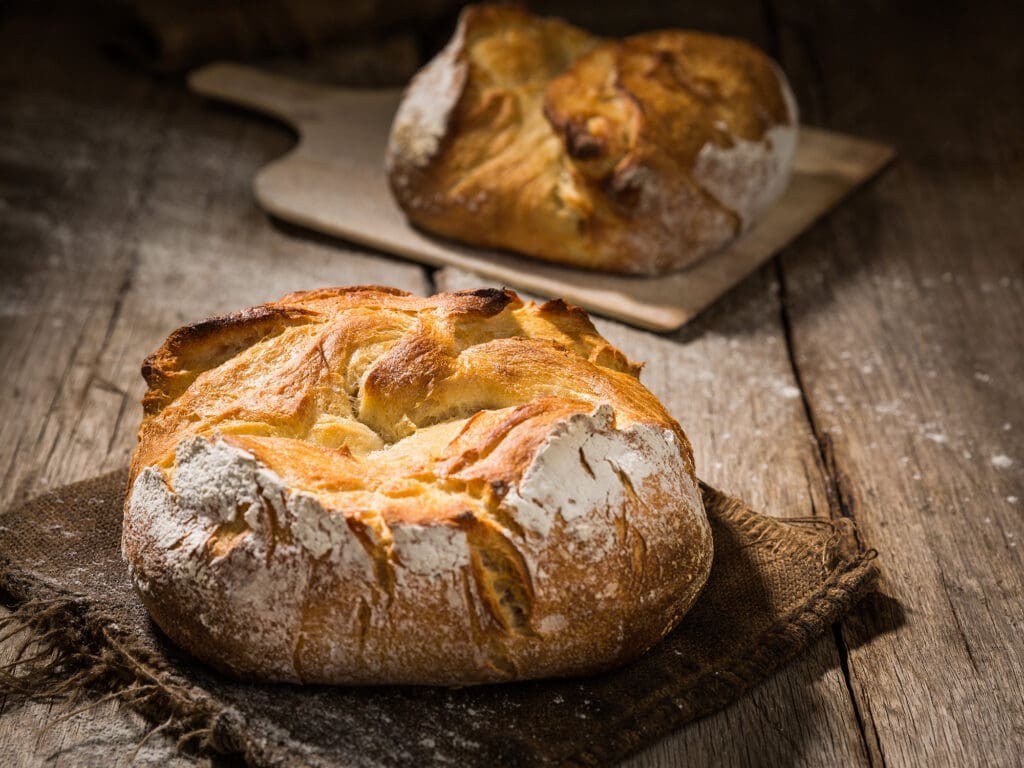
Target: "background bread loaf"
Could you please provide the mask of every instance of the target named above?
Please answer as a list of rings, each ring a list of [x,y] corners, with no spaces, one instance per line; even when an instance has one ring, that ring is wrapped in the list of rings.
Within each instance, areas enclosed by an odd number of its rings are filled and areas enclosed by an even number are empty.
[[[636,35],[620,41],[597,38],[561,21],[535,17],[513,6],[475,6],[465,9],[450,43],[411,81],[393,124],[386,161],[394,195],[412,222],[429,231],[475,245],[506,249],[583,268],[652,275],[683,267],[732,242],[782,192],[788,180],[797,137],[797,108],[783,73],[766,55],[740,40],[693,32],[665,31]]]

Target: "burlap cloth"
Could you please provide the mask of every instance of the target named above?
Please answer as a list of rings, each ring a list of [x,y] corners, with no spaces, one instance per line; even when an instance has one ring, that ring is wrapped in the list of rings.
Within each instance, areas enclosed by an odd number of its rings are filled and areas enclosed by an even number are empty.
[[[0,672],[0,694],[61,696],[91,689],[122,698],[189,749],[238,754],[257,766],[524,765],[605,764],[636,750],[689,721],[725,706],[801,651],[872,588],[876,573],[872,554],[858,543],[850,522],[782,522],[757,513],[707,485],[702,488],[717,548],[711,577],[696,606],[670,636],[634,664],[599,677],[453,689],[404,687],[356,688],[241,684],[218,675],[176,651],[156,630],[131,587],[118,551],[126,474],[122,471],[65,487],[15,508],[0,517],[0,584],[13,608],[5,633],[24,632],[22,660]]]

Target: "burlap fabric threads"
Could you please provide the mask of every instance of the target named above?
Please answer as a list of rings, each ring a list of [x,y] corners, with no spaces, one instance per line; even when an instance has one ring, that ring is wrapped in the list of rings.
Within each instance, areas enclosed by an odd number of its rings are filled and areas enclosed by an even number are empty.
[[[260,766],[320,765],[381,766],[449,762],[463,766],[604,764],[631,753],[689,721],[727,705],[808,646],[875,584],[874,552],[861,547],[848,520],[782,522],[757,513],[711,487],[701,487],[715,538],[716,555],[711,578],[695,608],[669,637],[634,664],[600,677],[454,689],[402,687],[362,688],[249,685],[227,680],[182,655],[158,634],[132,590],[118,550],[126,473],[122,471],[68,486],[10,510],[0,518],[0,585],[14,608],[3,633],[23,632],[24,651],[19,662],[0,673],[0,691],[15,696],[71,696],[87,691],[120,698],[149,718],[155,727],[178,738],[183,748],[242,755],[249,764]]]

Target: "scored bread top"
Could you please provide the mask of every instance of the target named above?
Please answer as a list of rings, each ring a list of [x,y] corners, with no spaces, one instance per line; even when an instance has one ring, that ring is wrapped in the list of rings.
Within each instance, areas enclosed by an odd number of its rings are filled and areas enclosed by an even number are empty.
[[[575,414],[590,413],[601,403],[612,405],[618,430],[640,421],[665,426],[676,432],[690,468],[693,462],[685,436],[654,396],[637,379],[639,367],[600,337],[583,311],[562,302],[525,303],[511,291],[488,289],[420,298],[391,288],[335,288],[289,295],[276,302],[178,329],[143,365],[150,389],[144,400],[145,416],[132,466],[132,480],[148,465],[172,471],[175,447],[189,436],[219,433],[229,444],[247,450],[294,488],[314,494],[327,508],[350,512],[374,508],[388,521],[453,518],[468,508],[496,505],[504,491],[516,483],[553,426]]]
[[[709,573],[713,547],[693,468],[692,451],[682,430],[637,378],[639,367],[599,336],[583,311],[559,301],[526,304],[510,291],[486,289],[421,298],[383,287],[314,290],[179,329],[143,365],[149,387],[126,503],[122,550],[140,597],[157,623],[180,647],[242,679],[303,682],[458,684],[595,672],[636,656],[669,631],[695,600]]]
[[[742,40],[679,30],[645,33],[614,41],[595,37],[560,20],[537,17],[518,7],[484,5],[465,8],[452,41],[412,80],[394,120],[387,158],[391,188],[409,218],[423,228],[464,242],[507,249],[574,266],[630,273],[658,273],[682,267],[723,246],[745,229],[786,186],[796,141],[797,108],[782,72],[767,56]]]

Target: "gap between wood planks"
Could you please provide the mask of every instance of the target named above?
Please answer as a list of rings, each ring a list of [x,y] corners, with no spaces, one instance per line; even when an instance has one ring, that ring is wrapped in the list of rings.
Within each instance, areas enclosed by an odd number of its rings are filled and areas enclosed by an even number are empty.
[[[821,429],[815,418],[801,371],[796,357],[785,271],[780,254],[776,254],[772,261],[779,288],[779,308],[785,348],[807,422],[816,444],[828,501],[830,518],[841,516],[855,521],[852,500],[842,482],[842,476],[828,437]],[[884,768],[886,763],[877,734],[868,735],[868,725],[854,689],[850,668],[849,647],[843,632],[843,623],[833,625],[833,634],[844,684],[854,713],[865,756],[870,766],[880,765]],[[813,43],[804,30],[800,29],[798,38],[813,75],[810,89],[819,99],[821,112],[826,118],[829,112],[824,78],[819,57],[815,53]],[[761,0],[761,10],[767,32],[768,51],[775,61],[782,61],[782,48],[779,13],[774,0]]]
[[[800,397],[806,420],[816,443],[829,504],[829,518],[846,517],[856,522],[850,497],[842,485],[841,473],[838,468],[836,457],[827,434],[823,433],[816,421],[796,357],[786,286],[785,274],[780,256],[776,255],[772,260],[779,285],[779,308],[785,348]],[[833,634],[844,682],[855,716],[858,729],[869,765],[874,766],[880,763],[883,768],[886,764],[877,736],[869,741],[868,726],[855,693],[851,676],[848,644],[844,636],[842,622],[833,625]],[[879,760],[874,759],[877,753]]]

